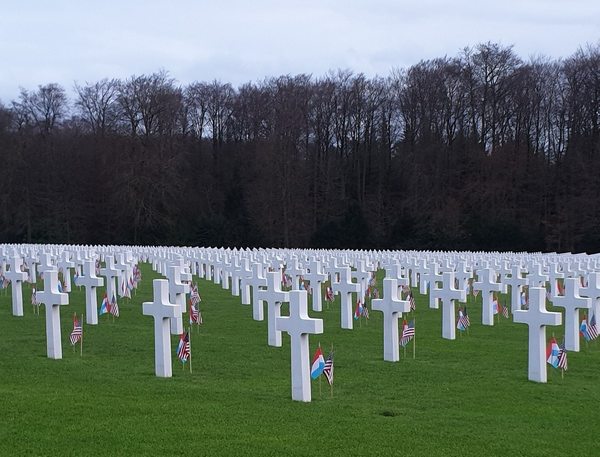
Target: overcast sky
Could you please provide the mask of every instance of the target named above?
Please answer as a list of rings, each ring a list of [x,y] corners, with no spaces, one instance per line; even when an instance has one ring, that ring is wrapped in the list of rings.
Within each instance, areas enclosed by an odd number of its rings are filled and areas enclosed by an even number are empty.
[[[387,75],[393,67],[407,67],[422,59],[455,55],[466,46],[488,41],[509,45],[523,58],[541,54],[553,57],[569,57],[579,46],[600,41],[600,0],[509,0],[487,1],[459,0],[453,1],[431,0],[299,0],[295,1],[275,0],[118,0],[79,1],[73,0],[0,0],[0,100],[6,103],[18,96],[19,88],[36,89],[38,85],[56,82],[64,86],[70,94],[74,82],[92,82],[105,78],[123,78],[165,69],[180,83],[218,79],[237,85],[269,76],[304,73],[322,76],[330,69],[346,68],[369,75]]]

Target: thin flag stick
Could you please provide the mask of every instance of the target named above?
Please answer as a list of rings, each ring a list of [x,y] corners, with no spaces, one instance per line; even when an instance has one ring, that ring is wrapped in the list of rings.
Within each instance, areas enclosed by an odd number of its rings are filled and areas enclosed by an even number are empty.
[[[414,331],[413,338],[413,359],[415,359],[416,355],[416,319],[413,319],[413,333]]]
[[[81,326],[82,332],[80,340],[80,357],[82,357],[83,339],[84,335],[83,330],[84,332],[84,324],[85,316],[83,312],[82,315]]]
[[[330,384],[330,397],[333,398],[333,379],[332,382]],[[331,345],[332,363],[333,363],[334,350],[333,349],[333,342]]]
[[[319,398],[322,398],[322,372],[320,376],[319,374]],[[321,346],[320,341],[319,343],[319,349]]]
[[[190,374],[192,374],[192,360],[191,341],[191,331],[192,329],[190,325],[188,336],[189,348],[189,362]]]

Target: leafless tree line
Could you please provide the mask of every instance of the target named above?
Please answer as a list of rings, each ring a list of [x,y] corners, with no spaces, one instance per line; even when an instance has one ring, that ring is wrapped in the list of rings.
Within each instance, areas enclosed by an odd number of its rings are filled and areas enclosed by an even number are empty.
[[[7,241],[158,243],[243,246],[330,246],[376,248],[504,249],[600,251],[600,46],[587,46],[565,60],[537,58],[524,61],[509,48],[491,42],[464,49],[458,56],[424,61],[385,77],[372,77],[341,70],[317,78],[307,75],[273,77],[236,88],[219,81],[180,85],[166,72],[75,85],[72,100],[58,84],[48,84],[31,91],[23,89],[16,100],[0,105],[0,154],[3,188],[0,198],[0,238]]]

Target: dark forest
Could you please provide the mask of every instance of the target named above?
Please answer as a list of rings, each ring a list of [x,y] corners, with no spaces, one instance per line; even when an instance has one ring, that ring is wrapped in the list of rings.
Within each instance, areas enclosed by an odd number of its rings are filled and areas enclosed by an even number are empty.
[[[380,249],[444,249],[600,252],[600,46],[586,46],[564,60],[518,57],[511,47],[484,42],[450,57],[423,61],[409,68],[392,70],[387,77],[369,77],[341,69],[319,77],[304,74],[273,77],[235,87],[221,80],[180,85],[166,72],[80,84],[68,89],[53,83],[22,91],[15,100],[0,102],[0,242],[25,242],[195,245],[199,246],[328,247]]]

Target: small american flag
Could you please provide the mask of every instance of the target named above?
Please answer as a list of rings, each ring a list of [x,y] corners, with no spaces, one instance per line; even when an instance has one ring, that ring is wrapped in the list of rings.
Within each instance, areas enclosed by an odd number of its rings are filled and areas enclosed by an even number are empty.
[[[110,314],[111,314],[116,317],[119,317],[119,308],[115,295],[113,294],[111,303],[110,304],[110,308],[109,310]]]
[[[38,305],[36,293],[36,289],[34,288],[32,288],[31,303],[33,305]]]
[[[362,310],[361,314],[363,318],[369,319],[369,311],[367,306],[366,303],[365,304],[362,308]]]
[[[564,341],[560,348],[558,356],[558,368],[563,369],[561,370],[567,371],[568,366],[567,359],[567,352],[565,348]]]
[[[200,324],[200,316],[199,309],[190,301],[190,324]]]
[[[403,322],[403,326],[402,333],[400,339],[400,344],[403,348],[404,347],[414,338],[415,334],[414,324],[414,320],[412,320],[408,325],[405,319]]]
[[[327,286],[326,291],[326,295],[325,299],[330,302],[333,302],[334,300],[334,294],[332,288],[329,286]]]
[[[189,336],[188,332],[184,332],[186,333],[180,335],[180,339],[177,350],[177,356],[183,363],[187,362],[187,361],[190,356],[190,347]]]
[[[324,368],[322,373],[324,374],[326,378],[329,385],[333,385],[334,375],[333,353],[330,353],[327,359],[326,359]]]
[[[201,298],[196,285],[192,285],[191,291],[190,298],[191,303],[195,306],[196,305],[201,301]]]
[[[589,322],[588,327],[588,333],[590,337],[591,340],[595,340],[598,336],[598,331],[595,314],[593,314]]]
[[[505,303],[502,309],[502,314],[504,318],[509,318],[509,311],[507,306],[506,303]]]
[[[73,317],[73,329],[70,335],[70,341],[71,345],[75,345],[77,342],[81,340],[83,332],[81,322],[75,313]]]

